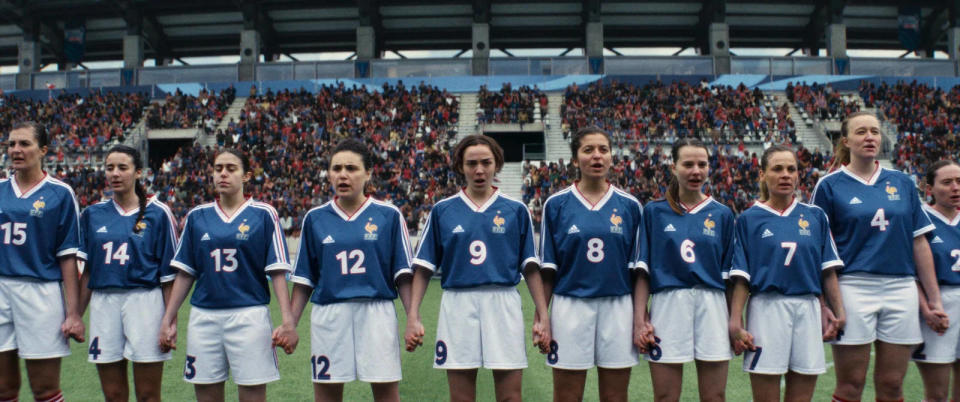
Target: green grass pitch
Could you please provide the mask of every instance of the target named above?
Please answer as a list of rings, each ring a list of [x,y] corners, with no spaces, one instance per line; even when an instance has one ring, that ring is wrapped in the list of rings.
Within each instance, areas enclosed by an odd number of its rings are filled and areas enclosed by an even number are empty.
[[[449,399],[444,371],[432,369],[437,314],[441,291],[438,281],[432,281],[423,303],[422,315],[426,329],[425,346],[412,353],[402,352],[403,372],[404,378],[400,385],[401,398],[410,401],[440,401]],[[309,307],[299,325],[300,345],[293,355],[278,354],[282,379],[268,385],[267,394],[270,401],[311,401],[313,396],[310,379],[309,346]],[[63,359],[61,384],[66,399],[76,401],[90,401],[103,400],[95,365],[87,362],[87,344],[72,343],[72,355]],[[549,401],[552,397],[552,378],[550,369],[545,366],[545,357],[531,346],[529,331],[534,307],[523,282],[517,287],[522,297],[527,326],[527,351],[529,366],[524,372],[523,387],[524,401]],[[179,345],[173,359],[164,365],[163,396],[165,400],[182,401],[194,399],[193,387],[182,379],[184,361],[186,332],[189,305],[185,303],[179,314]],[[749,401],[751,397],[748,374],[741,372],[742,358],[731,360],[727,388],[727,398],[731,401]],[[630,386],[630,401],[652,401],[652,388],[646,361],[633,368]],[[834,386],[834,377],[828,345],[825,351],[830,370],[819,378],[814,401],[829,400]],[[911,363],[904,386],[906,400],[920,400],[922,396],[922,384],[915,366]],[[362,401],[371,400],[370,388],[366,383],[354,382],[345,386],[345,401]],[[478,376],[478,401],[489,401],[495,398],[490,370],[481,370]],[[684,383],[683,400],[697,400],[695,367],[688,363],[684,369]],[[587,387],[584,398],[588,401],[597,401],[596,370],[588,372]],[[237,400],[236,386],[229,380],[226,386],[226,400]],[[31,396],[24,371],[20,400],[29,400]],[[874,400],[871,374],[868,374],[868,383],[862,400]],[[397,300],[397,311],[400,316],[401,334],[405,324],[402,308]],[[271,306],[274,323],[279,321],[279,313],[274,302]],[[131,400],[134,393],[131,385]]]

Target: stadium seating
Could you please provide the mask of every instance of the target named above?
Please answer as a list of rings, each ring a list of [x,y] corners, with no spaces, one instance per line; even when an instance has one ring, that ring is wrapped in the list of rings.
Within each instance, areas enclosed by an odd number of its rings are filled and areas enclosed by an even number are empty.
[[[478,124],[529,123],[543,120],[547,110],[547,96],[535,87],[522,86],[514,90],[510,84],[504,84],[499,91],[491,91],[482,85],[478,93],[479,107],[477,114],[477,120]],[[539,114],[536,112],[539,105]]]

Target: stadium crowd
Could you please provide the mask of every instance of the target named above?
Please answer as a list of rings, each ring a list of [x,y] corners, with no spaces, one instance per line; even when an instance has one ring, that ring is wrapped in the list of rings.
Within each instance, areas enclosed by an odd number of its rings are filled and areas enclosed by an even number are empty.
[[[760,89],[750,90],[742,84],[737,87],[707,85],[706,80],[696,84],[675,81],[670,83],[652,82],[641,86],[614,81],[607,83],[597,81],[582,88],[575,83],[567,88],[561,111],[564,137],[584,126],[596,126],[611,133],[620,146],[636,148],[637,142],[648,141],[671,143],[679,138],[698,137],[726,142],[742,141],[772,143],[795,142],[796,129],[785,104],[778,106],[768,103]]]
[[[846,116],[859,110],[859,105],[851,99],[845,97],[837,91],[829,84],[824,85],[815,83],[811,85],[789,82],[785,90],[789,102],[794,103],[798,109],[819,120],[841,120]]]
[[[477,111],[477,120],[478,124],[529,123],[535,122],[535,118],[541,120],[546,116],[548,103],[547,96],[536,87],[522,86],[514,90],[510,83],[505,83],[499,91],[489,91],[485,85],[481,86],[478,95],[479,107]],[[539,103],[539,116],[536,115],[536,107]]]
[[[231,87],[215,95],[206,89],[201,90],[197,96],[185,95],[178,89],[173,93],[166,96],[162,103],[155,105],[148,115],[148,124],[149,128],[170,129],[180,129],[196,127],[203,127],[206,133],[212,133],[237,95],[235,88]]]

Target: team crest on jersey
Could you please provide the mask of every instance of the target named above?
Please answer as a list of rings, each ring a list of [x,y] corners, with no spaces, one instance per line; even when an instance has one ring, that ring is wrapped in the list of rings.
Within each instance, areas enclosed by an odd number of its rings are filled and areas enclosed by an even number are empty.
[[[609,221],[614,225],[610,227],[610,233],[622,234],[623,232],[621,225],[623,221],[622,217],[616,214],[617,210],[615,208],[612,213]]]
[[[30,212],[30,215],[36,217],[43,217],[43,211],[45,207],[45,203],[42,196],[32,204],[33,208]]]
[[[497,211],[497,213],[493,219],[494,226],[491,229],[493,233],[503,234],[507,230],[503,226],[505,223],[505,219],[499,215],[501,211]]]
[[[244,220],[238,227],[238,232],[236,235],[236,239],[239,240],[248,240],[249,238],[249,234],[250,226],[246,224],[246,220]]]
[[[378,226],[372,223],[372,217],[368,218],[368,222],[365,224],[364,228],[366,232],[364,235],[364,240],[374,241],[378,239],[377,229],[378,231]]]
[[[888,199],[892,201],[900,200],[900,195],[899,197],[898,191],[896,187],[892,186],[891,186],[888,181],[885,188],[885,190],[888,195]]]
[[[146,229],[147,225],[146,221],[139,221],[135,226],[136,231],[135,229],[134,235],[135,235],[139,237],[143,237]]]
[[[714,229],[716,225],[715,221],[711,219],[712,215],[713,214],[709,214],[707,218],[704,221],[704,225],[703,234],[713,237],[715,237],[716,233]]]
[[[799,234],[802,236],[810,236],[811,234],[810,230],[808,229],[810,224],[809,225],[809,221],[805,220],[802,215],[801,215],[798,221],[799,230]]]

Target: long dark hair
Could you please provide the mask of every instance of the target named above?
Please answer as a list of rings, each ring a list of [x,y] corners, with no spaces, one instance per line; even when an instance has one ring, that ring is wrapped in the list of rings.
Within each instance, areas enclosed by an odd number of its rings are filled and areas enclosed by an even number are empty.
[[[606,139],[608,143],[608,147],[612,148],[612,138],[608,133],[597,127],[593,126],[587,126],[579,129],[571,136],[570,147],[572,156],[571,160],[577,160],[578,152],[583,138],[588,135],[597,134],[603,135]]]
[[[133,233],[139,233],[142,229],[140,225],[145,215],[147,196],[145,188],[140,179],[135,179],[134,186],[134,191],[138,198],[139,208],[138,214],[133,229]],[[132,159],[135,170],[142,170],[142,161],[139,153],[135,148],[125,145],[115,145],[107,152],[107,156],[114,153],[120,153],[128,155]]]
[[[666,199],[671,209],[676,213],[682,215],[685,213],[684,209],[679,206],[679,182],[675,173],[671,178],[666,195]],[[703,142],[697,139],[691,138],[685,138],[674,142],[671,151],[671,155],[674,165],[678,164],[680,150],[685,147],[696,147],[704,149],[709,157],[709,150]]]

